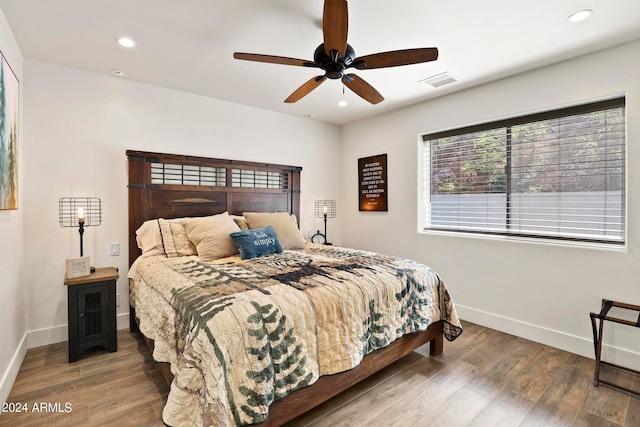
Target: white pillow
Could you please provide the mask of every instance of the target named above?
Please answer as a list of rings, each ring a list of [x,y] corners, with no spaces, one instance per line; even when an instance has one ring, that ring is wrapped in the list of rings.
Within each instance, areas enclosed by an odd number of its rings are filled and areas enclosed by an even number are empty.
[[[142,252],[142,256],[145,257],[156,255],[165,255],[165,254],[162,242],[162,238],[158,221],[154,219],[146,221],[136,230],[136,240],[138,248],[140,248]]]
[[[197,253],[195,246],[188,239],[184,227],[180,219],[172,219],[168,220],[160,218],[146,221],[140,226],[136,232],[136,239],[137,245],[142,251],[142,256],[145,257],[156,255],[165,255],[169,257],[196,255]]]

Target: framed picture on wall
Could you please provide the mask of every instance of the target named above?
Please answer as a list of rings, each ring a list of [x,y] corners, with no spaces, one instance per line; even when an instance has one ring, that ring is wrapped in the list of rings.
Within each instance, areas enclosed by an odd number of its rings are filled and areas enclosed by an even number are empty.
[[[377,155],[358,159],[359,199],[359,211],[387,211],[387,154]]]
[[[14,210],[18,208],[18,127],[19,99],[19,81],[3,54],[0,54],[0,173],[0,210]]]

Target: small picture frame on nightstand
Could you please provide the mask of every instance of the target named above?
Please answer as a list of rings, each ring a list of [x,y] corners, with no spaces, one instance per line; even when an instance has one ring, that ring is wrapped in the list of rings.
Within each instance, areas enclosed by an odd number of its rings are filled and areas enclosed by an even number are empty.
[[[90,257],[81,257],[77,258],[70,258],[66,259],[66,278],[69,279],[86,276],[90,275]]]

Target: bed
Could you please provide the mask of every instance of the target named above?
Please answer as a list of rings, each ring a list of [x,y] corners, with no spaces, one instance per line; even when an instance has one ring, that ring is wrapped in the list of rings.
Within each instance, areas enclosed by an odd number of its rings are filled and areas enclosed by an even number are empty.
[[[305,243],[298,229],[297,219],[300,215],[300,167],[128,150],[129,194],[130,328],[142,333],[171,388],[163,414],[164,422],[175,427],[186,425],[282,425],[341,392],[428,342],[431,356],[443,352],[443,336],[452,341],[463,331],[443,282],[431,268],[409,260],[357,250]],[[154,248],[141,241],[142,230],[153,230]],[[228,252],[228,234],[232,235],[240,254]],[[265,252],[253,257],[254,245],[263,244]],[[245,248],[243,241],[250,235],[253,240]],[[220,236],[211,236],[213,228]]]

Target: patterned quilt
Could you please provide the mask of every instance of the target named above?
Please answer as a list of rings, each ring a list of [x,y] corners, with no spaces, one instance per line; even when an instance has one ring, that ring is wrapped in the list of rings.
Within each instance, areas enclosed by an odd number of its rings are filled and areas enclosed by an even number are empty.
[[[297,389],[312,384],[321,376],[355,368],[365,355],[390,343],[404,334],[425,330],[432,322],[443,319],[446,339],[454,340],[462,331],[454,306],[442,281],[432,269],[410,260],[344,248],[309,244],[304,250],[289,251],[242,261],[237,256],[213,262],[201,262],[196,256],[171,258],[158,256],[140,259],[131,276],[131,301],[139,318],[141,331],[155,342],[154,359],[170,363],[174,379],[163,415],[164,422],[172,426],[221,426],[254,424],[267,420],[269,404]]]

